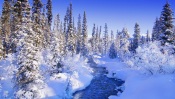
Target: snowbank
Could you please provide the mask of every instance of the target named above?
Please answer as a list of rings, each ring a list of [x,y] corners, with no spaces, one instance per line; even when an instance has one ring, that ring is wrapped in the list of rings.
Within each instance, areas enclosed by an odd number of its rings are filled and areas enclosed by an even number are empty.
[[[142,73],[144,72],[137,68],[132,68],[126,64],[122,62],[118,59],[100,58],[96,58],[96,62],[100,63],[99,64],[99,66],[103,66],[106,67],[109,72],[108,77],[113,77],[124,80],[125,82],[123,86],[123,93],[119,93],[118,95],[120,96],[110,96],[109,99],[175,99],[175,93],[174,95],[175,89],[175,74],[156,74],[152,75],[144,74]]]
[[[63,72],[58,74],[56,74],[51,77],[47,79],[47,87],[42,91],[45,91],[46,95],[45,99],[46,98],[53,99],[71,98],[73,93],[78,90],[79,90],[83,89],[89,85],[93,77],[92,74],[93,71],[92,70],[87,63],[87,60],[82,57],[79,56],[81,55],[75,55],[74,57],[70,57],[68,56],[63,59],[62,60],[63,64],[64,64],[63,68]]]
[[[67,99],[72,97],[72,95],[75,91],[83,89],[89,85],[93,77],[92,74],[93,70],[90,68],[88,62],[87,64],[87,59],[84,58],[79,55],[75,55],[74,57],[68,56],[63,58],[62,61],[62,62],[64,66],[62,71],[64,72],[50,76],[50,73],[49,73],[51,69],[48,58],[49,59],[51,59],[51,55],[48,53],[51,53],[47,50],[45,50],[38,54],[40,56],[39,58],[40,70],[43,77],[44,77],[45,87],[42,91],[41,96],[45,99]],[[14,87],[15,89],[13,78],[14,75],[17,70],[17,64],[15,60],[15,55],[9,55],[8,58],[4,59],[5,60],[0,60],[0,99],[9,98],[14,98]]]

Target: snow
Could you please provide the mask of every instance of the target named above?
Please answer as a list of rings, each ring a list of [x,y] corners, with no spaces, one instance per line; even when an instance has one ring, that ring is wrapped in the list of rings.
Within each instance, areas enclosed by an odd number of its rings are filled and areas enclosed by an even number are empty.
[[[62,61],[64,65],[62,73],[52,75],[51,78],[49,75],[46,79],[46,83],[47,85],[45,89],[43,89],[44,93],[45,93],[45,97],[44,98],[54,99],[63,98],[71,98],[73,93],[78,90],[79,90],[83,89],[89,85],[93,77],[92,74],[93,71],[92,70],[87,63],[87,59],[85,59],[79,55],[76,55],[72,57],[68,56],[63,58]],[[43,67],[46,68],[48,67]],[[46,53],[45,55],[47,55]]]
[[[16,72],[16,65],[15,67],[16,62],[14,61],[14,57],[13,55],[9,55],[7,59],[5,60],[1,60],[0,63],[0,73],[1,71],[0,78],[0,98],[3,99],[9,97],[7,98],[13,97],[13,95],[14,89],[13,91],[14,85],[12,81],[12,77],[13,79],[14,72]]]
[[[42,99],[54,99],[71,98],[73,93],[78,90],[79,90],[83,89],[89,85],[93,77],[92,75],[93,71],[87,63],[87,59],[79,56],[81,55],[76,55],[73,57],[68,56],[63,58],[62,61],[64,65],[63,72],[61,73],[55,74],[51,76],[49,73],[49,64],[44,60],[46,60],[51,57],[50,56],[49,51],[45,50],[37,55],[41,55],[39,59],[40,63],[41,73],[43,75],[45,84],[45,86],[40,92],[42,93],[39,93]],[[16,70],[17,65],[15,65],[16,63],[16,61],[14,61],[14,56],[16,55],[9,55],[5,60],[1,60],[0,63],[0,69],[1,73],[0,78],[0,99],[9,98],[14,98],[14,94],[15,88],[13,80],[14,73],[18,70]],[[28,92],[29,93],[25,93],[25,96],[29,99],[31,98],[32,93]],[[22,95],[20,94],[24,93],[23,90],[19,90],[16,94]],[[35,87],[37,86],[31,86],[32,90],[34,90],[39,89]]]
[[[175,99],[175,75],[173,72],[175,66],[173,61],[175,58],[168,54],[172,52],[164,52],[165,54],[163,55],[158,47],[155,42],[155,44],[150,44],[148,47],[144,46],[138,48],[137,51],[139,53],[135,55],[140,57],[145,60],[137,60],[137,59],[123,62],[120,58],[112,59],[108,58],[110,57],[98,55],[93,55],[94,62],[100,67],[105,67],[110,72],[106,75],[110,78],[114,78],[121,79],[126,82],[121,86],[115,89],[122,89],[124,93],[118,93],[118,96],[110,96],[109,99]],[[62,58],[61,60],[64,66],[61,73],[50,75],[50,64],[45,60],[51,59],[50,50],[45,50],[38,54],[40,56],[39,60],[40,68],[42,74],[44,78],[45,86],[42,90],[40,94],[43,99],[67,99],[72,98],[72,94],[78,90],[86,88],[90,83],[93,77],[92,75],[93,71],[87,62],[87,59],[78,55],[70,56],[68,55]],[[10,55],[5,59],[0,61],[0,99],[9,98],[14,98],[14,88],[15,90],[13,79],[14,73],[17,71],[16,68],[17,67],[15,59],[15,55]],[[162,63],[164,73],[157,72],[159,66],[156,65],[157,61]],[[26,93],[29,99],[31,94],[32,93]],[[34,86],[32,86],[33,90],[38,89]],[[151,69],[153,73],[151,74],[148,69]],[[20,89],[19,94],[24,93]],[[169,49],[167,45],[165,49]],[[164,62],[164,59],[169,60]]]
[[[151,75],[143,73],[143,71],[137,68],[132,68],[125,63],[120,61],[119,59],[110,59],[106,57],[101,57],[103,58],[96,57],[95,61],[98,62],[99,66],[101,66],[106,67],[106,68],[109,72],[108,77],[116,78],[124,80],[125,82],[122,87],[123,87],[123,93],[119,93],[118,96],[110,96],[109,99],[175,99],[175,93],[174,95],[175,89],[175,74],[157,74]]]

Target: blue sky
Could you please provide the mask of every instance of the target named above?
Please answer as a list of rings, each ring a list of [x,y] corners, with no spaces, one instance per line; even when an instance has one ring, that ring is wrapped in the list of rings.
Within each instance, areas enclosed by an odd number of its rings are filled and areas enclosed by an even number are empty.
[[[133,34],[134,30],[134,26],[136,22],[139,23],[141,29],[141,33],[146,33],[147,30],[152,31],[152,28],[155,21],[156,17],[159,17],[162,10],[163,6],[166,2],[166,0],[52,0],[53,2],[53,12],[55,16],[58,12],[60,15],[62,21],[63,19],[68,5],[69,5],[71,1],[73,5],[73,15],[75,19],[75,22],[77,22],[78,13],[79,14],[83,15],[83,12],[86,11],[87,15],[88,26],[88,30],[89,34],[91,34],[93,25],[94,23],[99,26],[102,26],[103,31],[104,29],[104,24],[108,22],[109,32],[112,30],[115,32],[118,30],[122,30],[123,27],[127,27],[130,34]],[[173,0],[168,0],[171,5],[171,7],[175,12],[175,1]],[[0,7],[2,7],[2,4],[3,0],[0,0]],[[46,0],[41,0],[45,3],[46,3]],[[30,2],[33,0],[29,0]]]

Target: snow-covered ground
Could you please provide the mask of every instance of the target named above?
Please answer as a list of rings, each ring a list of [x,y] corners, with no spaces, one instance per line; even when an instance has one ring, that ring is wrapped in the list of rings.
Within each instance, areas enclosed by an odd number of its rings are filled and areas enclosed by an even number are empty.
[[[83,89],[89,85],[93,77],[92,75],[93,71],[91,67],[90,69],[88,62],[87,64],[87,60],[79,56],[81,55],[76,55],[73,57],[65,57],[62,61],[64,65],[63,72],[58,74],[55,74],[51,76],[49,72],[49,65],[46,64],[48,63],[43,61],[45,61],[44,58],[46,58],[50,57],[49,56],[46,51],[43,59],[41,54],[40,64],[41,72],[42,75],[44,79],[45,84],[45,88],[40,91],[43,93],[40,93],[43,99],[67,99],[73,97],[71,96],[75,91]],[[0,63],[0,99],[8,98],[9,99],[13,99],[14,97],[15,86],[14,84],[13,77],[16,71],[17,71],[16,67],[17,68],[13,55],[9,55],[9,58],[4,59],[6,60],[1,60]]]
[[[122,87],[120,87],[123,91],[123,93],[119,93],[118,96],[110,96],[109,99],[175,99],[175,74],[171,74],[169,73],[165,74],[161,73],[159,74],[157,73],[152,75],[149,73],[143,72],[142,69],[130,67],[125,63],[118,59],[110,59],[107,57],[96,56],[98,55],[94,56],[94,61],[99,65],[97,66],[105,67],[109,72],[107,76],[116,78],[121,79],[125,82]],[[43,71],[42,72],[45,79],[44,81],[45,81],[46,86],[43,90],[42,88],[43,95],[42,95],[44,99],[53,99],[70,98],[71,96],[75,91],[83,89],[89,85],[93,77],[92,73],[93,71],[89,66],[87,63],[87,59],[80,57],[80,55],[76,55],[73,57],[66,57],[62,61],[65,66],[62,73],[56,74],[51,76]],[[0,99],[7,98],[13,98],[14,94],[13,95],[14,91],[13,89],[15,88],[13,80],[13,76],[16,70],[16,64],[14,60],[13,56],[8,56],[10,57],[5,60],[1,60],[0,63],[0,69],[1,73],[0,78]],[[41,64],[42,62],[41,67],[47,71],[47,64],[43,62],[45,60],[41,59]]]
[[[129,67],[129,66],[122,62],[118,59],[114,59],[112,60],[108,58],[104,58],[96,57],[95,61],[100,65],[98,66],[102,66],[106,67],[109,72],[108,77],[116,77],[116,78],[124,80],[125,82],[123,86],[123,93],[119,94],[119,96],[110,96],[109,99],[175,99],[175,93],[174,95],[175,89],[175,75],[173,74],[156,74],[152,75],[146,74],[140,70],[136,68],[134,69]]]

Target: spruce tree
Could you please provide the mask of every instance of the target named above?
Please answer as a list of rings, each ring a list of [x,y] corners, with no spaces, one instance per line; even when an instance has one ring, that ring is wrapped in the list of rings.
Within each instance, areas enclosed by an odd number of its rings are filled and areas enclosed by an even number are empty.
[[[88,55],[88,51],[87,44],[88,43],[87,40],[88,36],[87,25],[86,12],[84,12],[83,17],[82,30],[82,44],[81,51],[81,55],[85,56]]]
[[[64,35],[62,22],[61,21],[59,30],[58,34],[59,32],[58,36],[59,42],[58,41],[59,45],[59,51],[61,52],[59,52],[62,57],[65,53],[65,49],[64,51],[65,45],[65,35]]]
[[[140,41],[140,45],[144,45],[146,42],[147,38],[146,38],[143,36],[141,36]]]
[[[39,47],[40,49],[44,46],[43,41],[44,43],[44,29],[42,29],[43,25],[42,27],[43,23],[40,22],[44,22],[43,21],[42,17],[43,19],[41,12],[41,10],[43,6],[42,2],[39,0],[35,0],[33,1],[32,12],[32,19],[34,24],[33,25],[33,29],[36,33],[37,38],[38,37],[35,42],[35,46]]]
[[[112,30],[111,31],[111,41],[113,44],[114,40],[114,34]]]
[[[53,15],[52,14],[52,0],[47,0],[47,4],[46,9],[47,7],[47,14],[46,12],[47,16],[48,24],[50,27],[51,30],[52,19]]]
[[[10,36],[10,47],[12,52],[15,53],[16,51],[17,41],[18,43],[17,38],[16,30],[17,32],[20,28],[22,24],[22,4],[21,0],[16,0],[18,1],[14,4],[13,11],[12,15],[13,13],[12,17],[14,26],[13,24],[11,28],[12,32]]]
[[[101,34],[102,30],[101,29],[101,25],[99,31],[99,37],[98,35],[99,39],[99,46],[98,44],[99,53],[102,54],[102,50],[103,52],[102,47],[102,41]]]
[[[40,25],[41,23],[41,27],[43,34],[42,32],[43,38],[44,39],[40,41],[43,41],[41,42],[42,44],[43,49],[44,48],[48,47],[49,43],[49,30],[50,28],[48,24],[47,19],[45,15],[46,9],[45,11],[45,6],[43,6],[43,9],[40,21],[41,21]]]
[[[99,53],[98,48],[99,41],[99,37],[97,36],[99,36],[98,25],[96,29],[95,40],[95,45],[94,43],[95,47],[95,53]]]
[[[109,58],[113,59],[117,57],[117,55],[116,48],[114,43],[112,43],[109,50]]]
[[[160,18],[156,18],[156,21],[153,28],[152,35],[152,41],[156,41],[155,40],[157,41],[161,39],[162,30],[163,22],[162,24],[162,19]]]
[[[11,6],[8,0],[4,0],[2,12],[1,20],[2,28],[1,27],[2,31],[3,42],[4,52],[6,54],[8,54],[9,47],[9,43],[8,45],[11,31],[10,25],[11,11]]]
[[[80,13],[78,17],[77,30],[77,40],[76,53],[79,54],[81,50],[82,42],[82,29],[81,20],[81,16]]]
[[[95,24],[94,24],[92,32],[91,45],[92,50],[91,48],[92,53],[94,53],[95,49],[95,38],[96,28]]]
[[[132,50],[135,52],[137,47],[140,45],[140,38],[141,40],[140,32],[140,28],[138,23],[136,23],[134,29],[134,33],[133,37],[134,35],[133,42],[133,46]]]
[[[147,29],[146,38],[146,42],[150,42],[151,40],[150,35],[148,30]]]
[[[73,22],[72,12],[73,8],[72,10],[72,4],[70,4],[70,8],[69,12],[70,10],[69,15],[69,21],[67,33],[68,39],[67,37],[68,41],[67,44],[68,42],[67,46],[67,50],[70,51],[71,54],[73,55],[75,53],[76,49],[75,42],[76,44],[74,31]]]
[[[155,21],[152,33],[152,41],[158,40],[158,36],[160,35],[159,32],[158,28],[159,30],[158,25],[159,27],[159,20],[160,19],[156,18],[156,21]]]
[[[104,33],[104,38],[103,36],[104,44],[104,55],[106,55],[108,50],[108,46],[110,46],[108,44],[109,42],[108,29],[107,23],[105,23],[105,25],[104,30],[105,28]]]
[[[54,31],[55,31],[59,32],[60,24],[60,19],[59,14],[57,14],[54,20],[53,32]]]
[[[0,18],[0,58],[1,60],[4,55],[4,53],[3,49],[4,51],[3,47],[3,43],[2,42],[3,40],[2,37],[3,39],[2,34],[2,29],[1,28],[2,28],[1,24],[2,26],[1,21],[1,16]]]
[[[121,32],[117,35],[119,35],[119,38],[117,39],[121,40],[119,42],[120,45],[118,46],[120,46],[118,50],[118,54],[122,60],[123,59],[126,58],[128,53],[129,53],[129,43],[130,45],[129,41],[129,37],[130,39],[129,34],[127,28],[123,28],[122,32]]]
[[[40,75],[39,68],[38,60],[39,58],[37,54],[38,53],[38,49],[35,45],[34,47],[34,42],[36,38],[35,33],[32,29],[32,25],[30,13],[30,6],[28,2],[28,0],[24,0],[24,1],[20,3],[23,5],[22,8],[22,24],[16,32],[15,32],[17,37],[16,37],[18,42],[17,43],[16,52],[17,50],[17,61],[18,69],[16,74],[14,78],[15,82],[15,87],[16,89],[15,94],[15,98],[19,99],[24,98],[22,99],[27,99],[34,98],[32,99],[41,98],[41,90],[44,86],[44,83],[42,79],[42,76]]]
[[[121,38],[121,32],[118,31],[118,29],[116,35],[115,39],[115,43],[117,52],[120,50],[120,46]]]
[[[164,5],[161,15],[162,22],[163,26],[162,24],[162,28],[161,41],[163,46],[165,43],[169,43],[173,44],[175,39],[175,36],[173,32],[173,26],[174,28],[173,23],[173,12],[171,8],[169,3],[168,2]]]
[[[41,10],[43,5],[41,1],[42,0],[33,0],[32,13],[32,19],[35,23],[40,24],[41,20],[40,22],[41,16]]]

